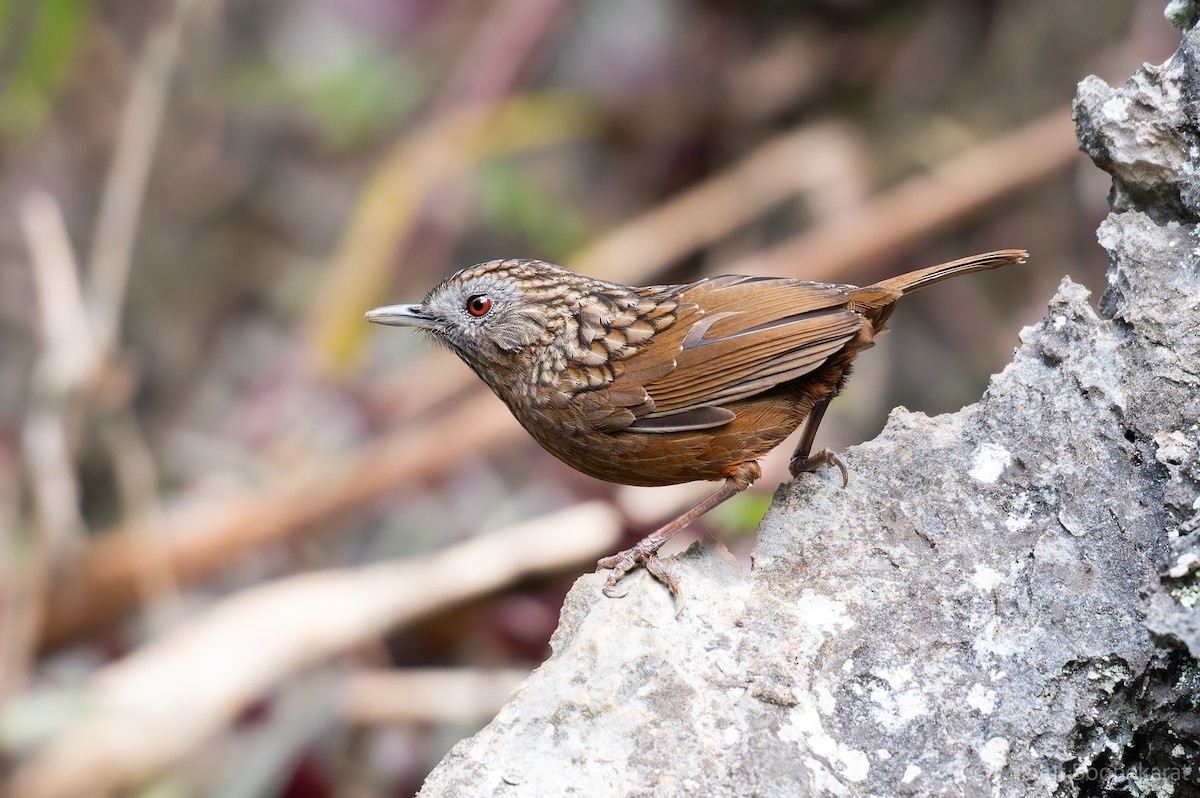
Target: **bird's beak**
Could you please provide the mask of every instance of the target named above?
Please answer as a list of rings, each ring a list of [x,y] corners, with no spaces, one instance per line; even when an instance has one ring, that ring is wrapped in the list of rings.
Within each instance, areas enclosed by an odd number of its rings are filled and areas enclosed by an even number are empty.
[[[367,321],[379,324],[393,326],[427,328],[432,326],[434,322],[433,318],[426,314],[420,304],[398,304],[375,308],[365,313],[364,317]]]

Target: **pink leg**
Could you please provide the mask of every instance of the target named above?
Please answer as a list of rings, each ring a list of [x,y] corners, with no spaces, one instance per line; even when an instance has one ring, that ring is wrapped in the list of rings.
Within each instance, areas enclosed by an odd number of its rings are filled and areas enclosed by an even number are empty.
[[[647,536],[630,548],[598,561],[598,568],[612,569],[604,587],[604,595],[617,599],[626,595],[615,591],[616,584],[624,575],[640,564],[644,566],[656,578],[663,582],[679,599],[676,616],[682,611],[684,599],[681,585],[674,570],[657,558],[657,550],[676,534],[702,515],[728,499],[746,489],[759,474],[756,462],[743,465],[738,475],[727,478],[721,487],[683,514]]]

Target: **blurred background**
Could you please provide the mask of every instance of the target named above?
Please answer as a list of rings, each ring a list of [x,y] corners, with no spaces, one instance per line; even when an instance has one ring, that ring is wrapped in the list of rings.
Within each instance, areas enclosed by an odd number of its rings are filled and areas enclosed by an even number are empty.
[[[600,557],[630,544],[712,488],[622,489],[581,476],[541,451],[459,361],[405,331],[367,326],[366,308],[419,298],[440,277],[498,256],[544,258],[596,276],[636,284],[683,282],[718,273],[772,274],[858,284],[991,248],[1027,247],[1030,265],[950,282],[905,301],[824,421],[817,445],[840,449],[875,436],[896,404],[935,415],[975,402],[1065,274],[1099,292],[1106,262],[1093,234],[1106,209],[1107,179],[1076,152],[1068,104],[1085,74],[1122,82],[1142,61],[1162,62],[1179,42],[1158,4],[1123,0],[758,0],[754,1],[192,0],[157,2],[0,1],[0,567],[0,782],[7,795],[409,796],[451,745],[486,723],[515,684],[547,655],[565,590]],[[671,550],[716,532],[748,568],[754,528],[786,472],[787,444],[769,459],[756,488],[695,524]]]

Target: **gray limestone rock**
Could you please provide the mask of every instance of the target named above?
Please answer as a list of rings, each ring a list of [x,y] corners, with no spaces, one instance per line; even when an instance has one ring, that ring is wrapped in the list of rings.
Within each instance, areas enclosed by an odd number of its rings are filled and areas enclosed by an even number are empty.
[[[977,404],[934,419],[898,408],[879,438],[844,452],[853,477],[848,490],[824,473],[781,485],[763,522],[749,576],[715,540],[695,545],[679,559],[689,603],[678,620],[667,592],[642,572],[629,576],[626,600],[604,599],[599,574],[582,577],[566,600],[550,659],[528,679],[489,726],[454,748],[427,781],[421,796],[589,796],[1200,795],[1200,427],[1200,214],[1197,35],[1189,31],[1178,53],[1163,67],[1146,67],[1119,90],[1091,77],[1081,84],[1075,113],[1083,149],[1114,178],[1113,211],[1098,234],[1113,259],[1099,315],[1085,289],[1064,279],[1042,323],[1023,331],[1019,351]]]

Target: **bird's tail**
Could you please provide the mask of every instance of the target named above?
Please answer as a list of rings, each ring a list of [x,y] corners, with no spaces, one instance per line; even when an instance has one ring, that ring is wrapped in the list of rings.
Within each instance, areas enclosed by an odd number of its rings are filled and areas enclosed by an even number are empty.
[[[1008,265],[1024,263],[1029,255],[1025,250],[1007,249],[976,255],[914,271],[875,283],[870,287],[898,291],[904,295],[957,275],[992,269]]]
[[[910,272],[863,287],[854,289],[850,292],[853,308],[870,319],[875,332],[880,332],[894,309],[896,301],[903,295],[958,275],[997,268],[1008,265],[1024,263],[1028,255],[1025,250],[1007,249],[976,255]]]

